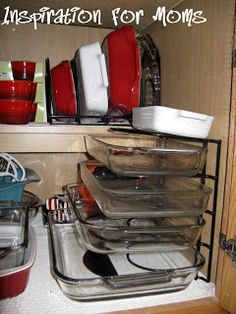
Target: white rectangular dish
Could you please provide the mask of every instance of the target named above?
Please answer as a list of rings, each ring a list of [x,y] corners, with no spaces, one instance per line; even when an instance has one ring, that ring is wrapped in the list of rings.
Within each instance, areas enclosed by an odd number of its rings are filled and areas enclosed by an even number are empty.
[[[214,118],[214,117],[203,114],[160,106],[148,106],[150,107],[136,108],[133,109],[133,127],[139,129],[170,134],[190,137],[199,138],[207,138],[209,134]]]
[[[78,84],[77,88],[77,92],[79,107],[79,111],[81,116],[101,116],[105,115],[108,109],[108,94],[107,96],[108,80],[105,59],[104,53],[102,55],[101,48],[99,42],[96,42],[91,44],[80,47],[77,51],[75,57],[75,61],[77,77]]]

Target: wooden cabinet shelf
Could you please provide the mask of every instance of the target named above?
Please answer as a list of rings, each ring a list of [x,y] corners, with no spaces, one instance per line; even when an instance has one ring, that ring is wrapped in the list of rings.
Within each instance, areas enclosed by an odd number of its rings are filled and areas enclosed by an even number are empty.
[[[86,152],[84,141],[84,134],[102,133],[107,132],[110,126],[92,126],[70,125],[59,125],[39,124],[34,123],[27,125],[0,125],[0,150],[3,151],[18,153],[45,153],[49,152],[54,153],[60,152],[65,153]]]

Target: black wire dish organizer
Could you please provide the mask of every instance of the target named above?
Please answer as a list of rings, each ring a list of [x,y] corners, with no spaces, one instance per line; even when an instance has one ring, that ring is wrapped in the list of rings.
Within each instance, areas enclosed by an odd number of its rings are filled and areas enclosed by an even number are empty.
[[[214,139],[208,138],[204,139],[200,138],[195,138],[184,136],[180,136],[168,134],[151,132],[142,130],[131,129],[125,128],[112,127],[108,130],[113,131],[144,134],[149,135],[155,135],[159,137],[166,138],[171,138],[193,143],[198,143],[204,148],[209,149],[210,146],[215,146],[214,171],[213,175],[207,172],[207,160],[206,160],[201,173],[197,174],[195,177],[200,179],[200,182],[205,185],[208,180],[213,182],[212,206],[205,211],[205,214],[211,217],[210,228],[210,232],[209,243],[204,242],[200,239],[196,245],[196,249],[200,252],[202,247],[207,248],[208,252],[206,276],[197,276],[196,279],[200,279],[206,282],[210,282],[212,277],[212,267],[215,232],[216,217],[218,201],[219,174],[220,170],[221,146],[221,139]]]
[[[203,185],[208,180],[213,181],[213,191],[212,208],[205,211],[205,213],[211,217],[210,236],[209,243],[205,243],[200,239],[197,244],[197,250],[200,251],[202,246],[208,250],[208,256],[206,276],[197,276],[197,278],[207,282],[211,281],[212,264],[213,256],[213,249],[215,233],[215,229],[217,206],[218,196],[219,174],[220,167],[221,145],[221,139],[213,139],[207,138],[205,139],[180,136],[146,131],[127,128],[132,125],[132,116],[105,116],[101,117],[95,116],[83,116],[75,115],[71,116],[65,115],[59,115],[54,113],[54,106],[51,91],[51,85],[50,64],[49,59],[45,59],[45,67],[46,71],[45,78],[46,102],[47,118],[47,122],[52,125],[87,125],[106,126],[110,126],[109,131],[115,131],[155,135],[164,138],[173,138],[188,142],[197,143],[208,149],[210,145],[216,146],[214,163],[215,167],[213,174],[207,173],[207,160],[205,163],[202,172],[197,175]],[[89,123],[82,122],[82,118],[90,119]],[[73,72],[73,62],[71,65]]]
[[[46,100],[47,122],[51,124],[88,125],[131,125],[132,121],[132,114],[128,115],[122,115],[122,112],[113,113],[109,113],[110,109],[108,109],[108,113],[103,116],[81,116],[79,112],[79,104],[80,96],[78,90],[77,91],[78,81],[76,71],[75,59],[71,60],[70,64],[72,71],[76,93],[77,103],[77,114],[72,116],[68,115],[60,115],[56,113],[54,100],[52,96],[51,75],[49,57],[45,61],[45,78]],[[161,105],[161,69],[159,52],[152,39],[149,34],[144,34],[142,35],[138,35],[138,41],[140,49],[140,59],[142,71],[140,81],[140,102],[144,106],[157,105]]]
[[[117,116],[108,115],[100,116],[89,116],[85,115],[81,116],[79,114],[73,115],[63,115],[55,113],[55,106],[52,95],[51,86],[51,81],[50,62],[48,57],[45,61],[45,84],[46,102],[47,122],[52,125],[98,125],[96,126],[103,125],[118,125],[116,126],[123,125],[131,125],[132,120],[131,116],[121,116],[117,115]],[[76,87],[76,77],[74,67],[74,62],[72,59],[71,63],[71,67],[74,81]]]

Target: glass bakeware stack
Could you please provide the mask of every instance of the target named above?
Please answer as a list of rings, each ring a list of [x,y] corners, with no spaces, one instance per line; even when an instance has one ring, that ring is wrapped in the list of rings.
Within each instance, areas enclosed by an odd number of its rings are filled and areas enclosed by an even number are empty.
[[[201,234],[205,222],[202,216],[207,207],[211,189],[194,180],[185,176],[195,176],[201,171],[206,159],[207,150],[201,147],[190,145],[174,139],[148,135],[117,133],[113,134],[86,136],[86,143],[87,151],[95,160],[80,163],[80,181],[78,185],[78,193],[69,185],[68,192],[71,197],[75,212],[78,218],[79,231],[86,247],[99,253],[124,252],[161,251],[182,250],[189,247],[194,247]],[[80,205],[74,201],[79,196],[83,198]],[[85,192],[86,188],[91,196],[90,201]]]
[[[80,163],[80,170],[78,183],[65,186],[62,190],[68,198],[68,204],[75,216],[71,221],[58,222],[53,215],[49,215],[50,246],[52,271],[62,290],[68,297],[79,300],[85,300],[106,299],[124,296],[132,296],[181,290],[187,287],[195,277],[204,264],[205,258],[193,248],[201,234],[205,222],[202,215],[206,209],[211,189],[195,180],[185,177],[195,175],[201,171],[206,159],[207,150],[201,147],[189,145],[176,140],[152,136],[128,134],[107,134],[86,137],[86,145],[88,153],[95,159]]]

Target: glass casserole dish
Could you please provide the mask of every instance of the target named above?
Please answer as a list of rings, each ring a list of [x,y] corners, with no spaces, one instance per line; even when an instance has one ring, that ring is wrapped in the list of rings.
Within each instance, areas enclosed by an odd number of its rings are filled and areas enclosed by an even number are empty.
[[[125,176],[139,176],[170,175],[193,176],[201,171],[206,159],[207,149],[199,146],[190,145],[174,139],[161,137],[150,135],[145,135],[127,133],[127,134],[86,135],[86,148],[88,153],[118,175]]]
[[[38,196],[33,193],[28,191],[24,191],[23,194],[23,205],[28,207],[28,211],[29,223],[30,223],[33,221],[37,214],[41,205],[40,201],[38,197]]]
[[[166,251],[183,250],[192,246],[196,243],[206,222],[201,218],[197,217],[182,217],[148,218],[110,219],[103,215],[96,203],[92,202],[82,202],[75,196],[74,191],[76,191],[76,185],[69,185],[64,187],[64,191],[68,194],[69,200],[73,205],[73,209],[78,219],[75,223],[80,234],[81,245],[83,245],[94,252],[103,253],[128,252],[159,251]]]
[[[206,186],[201,184],[195,180],[181,177],[129,177],[119,177],[104,167],[95,162],[92,161],[88,162],[81,162],[80,167],[81,177],[83,182],[96,202],[105,215],[112,218],[135,217],[154,217],[202,215],[206,210],[208,201],[212,190]]]
[[[27,235],[28,231],[28,208],[26,207],[22,207],[21,209],[7,210],[0,212],[0,249],[23,245],[26,240]]]
[[[79,244],[78,239],[79,235],[73,223],[65,223],[59,224],[53,222],[52,217],[49,216],[49,244],[51,271],[52,275],[59,285],[64,294],[70,298],[81,301],[89,301],[109,299],[114,299],[120,297],[125,297],[155,294],[166,292],[177,291],[184,289],[190,284],[204,264],[204,257],[199,253],[192,249],[182,251],[154,253],[132,254],[100,254],[85,250]]]
[[[37,196],[30,192],[24,190],[23,197],[22,206],[19,208],[14,208],[14,206],[10,208],[0,208],[0,249],[14,247],[26,244],[27,240],[28,232],[28,224],[33,220],[37,213],[39,204],[39,200]]]

